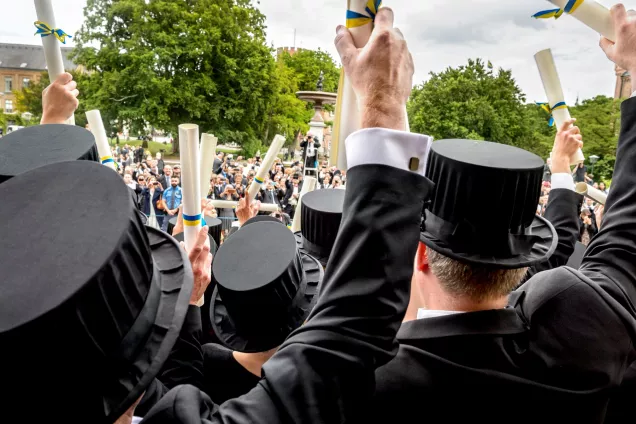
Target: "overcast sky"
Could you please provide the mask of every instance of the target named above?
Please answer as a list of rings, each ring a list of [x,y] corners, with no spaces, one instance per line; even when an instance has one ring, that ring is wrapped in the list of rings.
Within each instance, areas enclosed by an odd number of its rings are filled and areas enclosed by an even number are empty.
[[[569,16],[564,16],[558,20],[535,20],[529,17],[539,10],[553,8],[552,4],[543,0],[388,0],[383,3],[393,8],[396,16],[396,25],[403,31],[415,60],[415,83],[423,82],[431,71],[439,72],[448,66],[455,66],[465,63],[468,58],[480,57],[491,61],[495,66],[510,69],[529,101],[544,101],[545,97],[533,56],[538,50],[552,48],[564,89],[567,102],[572,104],[579,95],[581,99],[593,97],[598,94],[613,95],[615,81],[613,64],[608,61],[598,46],[598,35]],[[297,47],[326,50],[337,58],[333,43],[336,25],[343,23],[346,0],[260,0],[260,7],[267,17],[268,39],[277,47],[293,45],[295,29]],[[35,15],[32,0],[12,0],[10,8],[0,15],[0,42],[36,44],[40,41],[33,36]],[[83,20],[83,10],[86,0],[53,0],[58,26],[73,35],[80,27]],[[629,8],[636,8],[636,0],[627,0],[623,3]],[[601,0],[608,7],[613,1]]]

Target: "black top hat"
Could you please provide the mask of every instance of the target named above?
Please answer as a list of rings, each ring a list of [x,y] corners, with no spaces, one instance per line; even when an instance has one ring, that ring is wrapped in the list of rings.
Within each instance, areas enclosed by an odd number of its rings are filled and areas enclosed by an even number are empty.
[[[85,160],[99,162],[99,156],[92,133],[87,130],[77,126],[49,124],[30,127],[18,130],[0,139],[0,183],[24,172],[49,164],[75,160]]]
[[[463,262],[491,266],[503,269],[512,269],[526,267],[550,257],[555,250],[558,239],[555,229],[548,221],[536,215],[536,208],[540,194],[544,161],[536,155],[515,147],[489,142],[466,140],[442,140],[433,144],[428,160],[427,175],[435,184],[431,202],[425,209],[422,226],[421,241],[429,247],[446,256]]]
[[[206,225],[208,226],[208,232],[215,242],[218,247],[221,243],[222,223],[220,219],[208,216],[205,216]]]
[[[301,255],[297,248],[294,236],[285,226],[274,222],[255,222],[240,229],[219,248],[213,262],[213,279],[217,286],[213,295],[210,316],[214,330],[221,342],[231,349],[243,352],[264,352],[279,346],[291,332],[302,325],[312,309],[324,275],[323,268],[317,260],[308,255]]]
[[[328,190],[318,190],[307,193],[303,196],[301,209],[302,219],[301,231],[295,234],[302,251],[307,253],[317,258],[325,267],[327,263],[337,236],[342,218],[345,190]]]
[[[3,382],[12,389],[2,399],[20,410],[33,405],[27,393],[32,392],[35,380],[51,386],[37,403],[52,421],[64,421],[69,412],[87,422],[113,423],[141,396],[160,370],[177,339],[187,312],[194,278],[186,254],[173,238],[155,229],[144,227],[126,187],[112,170],[95,162],[76,161],[48,165],[22,174],[0,185],[0,196],[3,200],[0,217],[3,223],[3,233],[0,241],[2,280],[0,295],[0,369]]]

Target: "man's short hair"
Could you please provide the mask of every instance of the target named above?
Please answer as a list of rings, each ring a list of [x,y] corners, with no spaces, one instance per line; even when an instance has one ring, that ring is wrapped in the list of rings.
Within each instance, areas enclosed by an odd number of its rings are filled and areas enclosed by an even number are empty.
[[[177,176],[171,176],[171,180],[176,179],[178,181],[180,181],[180,178]]]
[[[477,302],[501,297],[510,294],[519,284],[529,268],[511,269],[503,269],[491,266],[464,263],[447,257],[427,247],[427,254],[429,266],[446,292],[452,296],[465,297]]]

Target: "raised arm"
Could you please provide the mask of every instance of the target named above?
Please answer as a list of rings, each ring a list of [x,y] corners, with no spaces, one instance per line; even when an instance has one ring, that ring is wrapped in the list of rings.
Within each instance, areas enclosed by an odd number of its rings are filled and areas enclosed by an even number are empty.
[[[570,173],[570,157],[583,145],[579,127],[573,126],[574,118],[563,123],[556,136],[552,159],[552,190],[550,191],[548,204],[544,216],[555,228],[558,235],[558,243],[555,253],[545,261],[531,267],[524,281],[525,282],[536,273],[565,265],[572,254],[579,236],[579,213],[583,197],[575,192],[573,179]]]
[[[612,189],[608,197],[600,231],[588,246],[580,271],[597,283],[625,308],[631,316],[636,317],[634,306],[636,302],[636,130],[636,99],[632,98],[623,102],[621,109],[621,128],[618,144]],[[629,20],[624,5],[615,5],[611,11],[616,30],[617,37],[616,44],[604,38],[601,41],[601,46],[609,58],[617,64],[631,72],[636,72],[636,21]]]
[[[306,325],[295,331],[263,368],[264,379],[248,394],[216,408],[207,397],[189,386],[175,388],[147,418],[147,422],[164,422],[161,414],[175,415],[187,409],[200,411],[200,419],[189,417],[191,422],[276,423],[333,423],[354,421],[374,393],[374,369],[390,360],[397,351],[396,333],[407,306],[414,259],[418,243],[421,212],[433,184],[423,177],[425,160],[431,141],[429,137],[390,130],[403,127],[403,107],[411,88],[412,60],[400,32],[392,28],[393,16],[391,10],[383,9],[377,15],[375,32],[366,48],[358,52],[347,29],[339,28],[337,43],[345,68],[359,97],[370,101],[362,102],[363,130],[349,137],[346,147],[350,167],[342,223],[327,269],[319,300]],[[418,158],[421,165],[410,171],[410,158]],[[370,83],[390,80],[394,83],[393,87]],[[367,93],[376,87],[382,92]]]

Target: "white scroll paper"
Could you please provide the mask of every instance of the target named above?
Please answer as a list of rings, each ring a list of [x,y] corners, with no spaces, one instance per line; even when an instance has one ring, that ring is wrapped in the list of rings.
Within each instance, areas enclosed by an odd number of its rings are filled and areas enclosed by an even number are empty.
[[[347,170],[345,140],[350,135],[361,128],[361,116],[357,97],[349,80],[342,69],[340,78],[334,123],[334,129],[332,135],[330,158],[330,165],[342,170]],[[354,43],[357,48],[364,48],[371,36],[374,26],[371,18],[366,24],[364,19],[347,19],[347,26],[353,38]],[[347,10],[365,16],[374,18],[377,11],[369,10],[370,0],[347,0]],[[404,109],[405,123],[405,130],[409,132],[408,116],[405,105]],[[372,11],[372,16],[368,15]]]
[[[580,182],[576,184],[575,189],[576,192],[585,196],[591,199],[600,204],[605,205],[607,199],[607,195],[601,191],[591,186],[584,182]]]
[[[301,231],[302,221],[302,215],[301,211],[302,205],[302,199],[304,195],[310,192],[314,191],[317,184],[317,179],[313,177],[307,176],[304,180],[302,189],[300,193],[294,217],[291,228],[292,232],[296,232]]]
[[[615,31],[612,18],[608,9],[596,1],[592,0],[588,0],[582,1],[577,1],[578,5],[573,12],[566,11],[570,15],[589,27],[610,40],[615,42]],[[565,11],[568,4],[570,0],[548,0],[552,3]]]
[[[253,181],[248,190],[249,197],[253,200],[259,191],[275,161],[286,140],[282,135],[276,135],[273,140],[269,149]]]
[[[546,49],[535,54],[535,58],[547,97],[548,101],[548,106],[552,109],[557,105],[565,101],[563,91],[552,53],[550,49]],[[557,131],[562,127],[563,123],[571,118],[568,107],[567,106],[554,109],[551,112],[554,119]],[[576,165],[583,162],[585,159],[582,151],[579,149],[570,159],[571,165]]]
[[[100,158],[100,162],[105,165],[116,171],[117,169],[113,158],[111,149],[108,140],[101,115],[99,110],[91,110],[86,112],[86,116],[92,133],[95,138],[97,148]]]
[[[202,224],[201,207],[201,203],[199,147],[199,127],[194,124],[181,124],[179,128],[180,162],[181,164],[183,213],[184,235],[184,241],[188,251],[192,249],[196,242],[197,236]]]
[[[64,69],[63,58],[60,43],[55,36],[50,35],[41,38],[43,46],[46,63],[50,81],[52,83],[62,74],[66,71]],[[35,8],[38,21],[42,21],[48,25],[53,29],[57,28],[51,0],[34,0]],[[70,125],[75,125],[74,115],[66,123]]]
[[[218,209],[220,208],[235,209],[239,206],[237,201],[215,200],[210,200],[210,202],[214,207]],[[260,209],[258,210],[265,212],[275,212],[280,209],[278,205],[274,204],[265,203],[261,203]]]
[[[210,180],[213,170],[213,166],[216,153],[216,148],[218,140],[214,135],[205,133],[201,135],[200,156],[200,186],[201,198],[206,198],[209,192]]]

